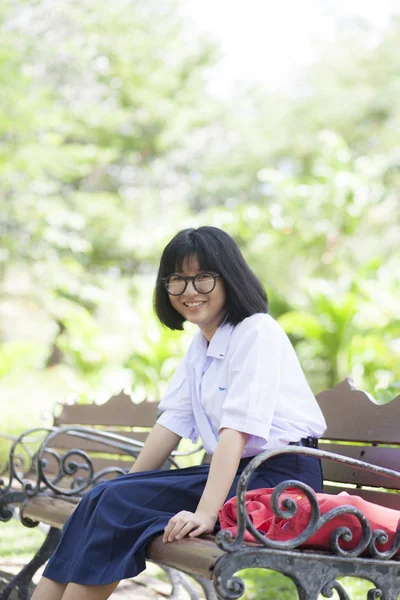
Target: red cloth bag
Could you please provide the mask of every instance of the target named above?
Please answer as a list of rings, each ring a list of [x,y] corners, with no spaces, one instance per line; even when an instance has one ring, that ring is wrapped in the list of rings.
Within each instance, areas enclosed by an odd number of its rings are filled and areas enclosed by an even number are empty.
[[[306,497],[301,491],[291,487],[281,495],[280,499],[291,498],[297,502],[297,512],[292,518],[288,519],[276,517],[271,509],[270,500],[273,489],[268,487],[246,492],[246,508],[254,527],[272,540],[286,541],[296,537],[305,529],[310,519],[310,505]],[[377,544],[378,551],[386,551],[392,546],[400,518],[400,511],[383,507],[364,500],[360,497],[342,492],[337,495],[318,493],[316,496],[319,504],[321,515],[339,506],[350,505],[359,509],[369,521],[372,530],[379,529],[385,531],[388,535],[388,542],[384,544]],[[355,516],[350,514],[343,514],[328,522],[313,535],[303,546],[318,549],[329,549],[328,543],[330,534],[333,530],[341,526],[348,526],[353,534],[353,539],[349,542],[340,541],[340,546],[346,550],[353,549],[359,542],[361,538],[361,524]],[[236,497],[229,500],[219,511],[221,529],[227,529],[236,537],[237,526]],[[255,542],[254,538],[246,529],[244,541]]]

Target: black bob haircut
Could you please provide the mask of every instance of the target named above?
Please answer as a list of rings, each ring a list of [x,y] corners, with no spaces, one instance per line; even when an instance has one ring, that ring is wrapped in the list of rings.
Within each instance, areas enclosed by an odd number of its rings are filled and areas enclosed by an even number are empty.
[[[256,313],[268,313],[268,302],[267,295],[262,285],[244,259],[239,248],[234,240],[226,233],[218,228],[210,226],[204,226],[197,229],[192,228],[183,230],[176,234],[163,251],[160,262],[154,295],[154,308],[157,316],[164,325],[173,330],[182,330],[185,319],[173,308],[163,282],[161,278],[178,272],[182,272],[184,260],[196,256],[201,270],[217,273],[222,276],[227,299],[225,317],[223,322],[236,325],[246,318]]]

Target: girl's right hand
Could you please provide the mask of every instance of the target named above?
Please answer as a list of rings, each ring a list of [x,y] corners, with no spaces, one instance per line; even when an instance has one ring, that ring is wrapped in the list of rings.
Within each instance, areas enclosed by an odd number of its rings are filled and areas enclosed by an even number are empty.
[[[202,511],[196,511],[195,513],[188,511],[181,511],[173,517],[170,520],[164,531],[163,540],[164,543],[171,542],[181,539],[187,535],[190,537],[196,537],[203,534],[212,533],[218,516],[212,516]]]

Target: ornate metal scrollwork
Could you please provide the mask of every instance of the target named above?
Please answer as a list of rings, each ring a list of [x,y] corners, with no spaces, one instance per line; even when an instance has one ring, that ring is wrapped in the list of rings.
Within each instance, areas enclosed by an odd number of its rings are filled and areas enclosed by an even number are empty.
[[[92,459],[89,454],[79,448],[79,440],[85,439],[115,449],[126,455],[136,457],[143,446],[142,442],[126,438],[116,434],[84,427],[72,426],[59,428],[53,427],[34,428],[23,432],[20,436],[12,438],[7,467],[4,471],[7,476],[0,480],[0,521],[9,521],[14,513],[12,505],[19,504],[41,492],[48,491],[66,496],[76,496],[83,495],[87,489],[110,477],[124,474],[129,471],[120,467],[108,467],[95,471]],[[63,455],[51,445],[59,434],[64,434],[77,438],[77,449],[67,450]],[[32,527],[38,523],[20,516],[22,522],[25,526]],[[29,458],[28,462],[22,462],[21,458],[24,454]],[[169,460],[170,465],[178,466],[171,456]],[[16,491],[16,483],[20,489]]]
[[[14,453],[14,464],[17,469],[21,472],[27,472],[30,468],[34,453],[29,447],[28,445],[20,441],[19,445],[21,446],[19,453]],[[7,460],[1,460],[0,465],[0,475],[6,475],[9,471],[9,457],[7,457]],[[0,432],[0,439],[4,439],[8,441],[10,445],[17,440],[17,437],[15,436]]]
[[[76,426],[66,426],[54,430],[46,438],[39,449],[36,460],[36,464],[40,480],[45,487],[57,494],[68,496],[82,495],[87,489],[99,482],[109,475],[120,475],[129,471],[120,467],[107,467],[96,472],[92,459],[87,452],[78,448],[68,450],[62,456],[50,446],[58,435],[63,434],[94,442],[100,443],[104,446],[119,450],[123,454],[127,454],[133,457],[137,456],[143,446],[142,442],[128,439],[122,436],[104,431],[98,431],[94,429]],[[56,475],[47,473],[46,470],[48,463],[46,456],[50,456],[57,463],[58,471]],[[67,482],[67,487],[63,487],[59,484]]]
[[[32,467],[35,454],[33,450],[30,450],[30,444],[37,446],[43,439],[43,434],[47,435],[53,428],[33,428],[23,433],[14,439],[10,449],[7,472],[8,476],[8,482],[4,479],[0,480],[0,520],[6,521],[12,518],[13,514],[12,504],[19,504],[25,499],[37,493],[40,487],[40,482],[37,473],[35,473]],[[27,479],[25,469],[21,472],[21,465],[23,466],[27,463],[21,463],[20,456],[21,448],[29,457],[28,472],[33,474],[33,479]],[[15,488],[16,481],[20,484],[21,490],[17,491]],[[30,521],[26,526],[32,526]]]
[[[79,439],[98,443],[118,451],[122,454],[136,458],[143,446],[143,442],[105,431],[79,426],[66,426],[61,428],[52,427],[31,429],[12,439],[7,467],[4,471],[8,476],[8,482],[0,480],[0,498],[4,498],[1,506],[5,506],[4,497],[17,481],[27,497],[31,497],[42,491],[48,490],[58,494],[70,496],[83,494],[87,489],[109,477],[125,474],[129,469],[111,466],[96,471],[91,456],[79,448]],[[55,438],[61,434],[77,438],[77,448],[68,450],[62,455],[54,446]],[[26,469],[21,469],[21,456],[24,451],[29,457],[29,463]],[[178,467],[175,457],[171,456],[166,460],[169,466]],[[29,450],[29,443],[38,448],[36,452]],[[194,451],[187,453],[175,453],[176,456],[190,454]],[[53,469],[49,469],[51,460]],[[25,475],[29,471],[29,480]]]
[[[17,503],[21,503],[25,497],[23,492],[8,490],[4,493],[0,493],[0,521],[6,522],[10,520],[14,516],[13,505]]]
[[[142,442],[116,434],[85,427],[71,426],[58,428],[38,428],[27,431],[12,440],[7,466],[4,470],[8,476],[7,481],[0,481],[0,521],[7,521],[15,515],[14,504],[20,504],[19,518],[24,526],[35,527],[39,523],[23,516],[24,505],[34,496],[41,492],[47,491],[66,496],[81,496],[91,487],[111,476],[127,474],[129,468],[124,469],[118,466],[111,466],[96,470],[91,456],[79,447],[81,440],[95,442],[104,446],[104,452],[107,452],[107,446],[123,454],[136,458],[143,446]],[[21,596],[27,598],[21,588],[41,564],[48,558],[49,554],[41,549],[23,571],[13,579],[2,593],[8,594],[17,587]],[[77,438],[77,446],[62,453],[57,449],[56,437],[61,434]],[[27,468],[21,468],[22,464],[18,448],[27,449],[27,438],[34,436],[35,451],[28,453],[30,459]],[[189,580],[177,571],[171,570],[179,580],[179,584],[186,588],[193,598],[198,598],[197,592]],[[49,541],[54,538],[59,539],[61,532],[51,527],[44,546],[48,547]],[[207,588],[207,582],[201,582],[207,598],[213,599],[212,590]],[[174,457],[170,456],[165,463],[169,466],[178,467]],[[186,453],[175,452],[174,456],[191,455],[194,451]],[[21,490],[14,490],[16,482]],[[29,470],[29,480],[25,472]]]
[[[217,591],[218,597],[222,599],[235,600],[239,598],[243,595],[245,590],[245,586],[243,580],[238,577],[232,576],[226,579],[223,575],[214,580],[214,584]]]
[[[359,556],[368,548],[374,557],[383,559],[392,557],[400,547],[400,529],[397,530],[396,537],[391,549],[385,552],[380,552],[375,545],[383,543],[388,540],[384,532],[379,530],[372,531],[368,520],[362,512],[353,506],[345,505],[333,509],[321,516],[317,498],[314,490],[304,483],[293,480],[283,482],[275,487],[271,497],[271,507],[275,515],[280,518],[289,519],[293,518],[297,510],[297,503],[295,499],[289,498],[282,499],[282,495],[290,488],[294,488],[307,498],[310,506],[310,519],[304,530],[294,538],[284,541],[272,540],[255,528],[246,510],[246,493],[249,482],[256,469],[268,459],[283,453],[294,453],[314,456],[352,465],[365,470],[373,471],[390,478],[399,479],[400,473],[386,468],[376,467],[358,460],[312,448],[293,446],[289,446],[265,451],[253,459],[246,467],[240,477],[237,489],[237,536],[235,540],[229,532],[223,530],[218,533],[216,539],[217,545],[226,552],[233,552],[239,549],[243,543],[246,528],[262,546],[279,550],[294,549],[305,543],[318,531],[330,521],[343,514],[353,515],[359,522],[361,529],[361,537],[355,548],[346,551],[341,545],[339,541],[348,542],[353,539],[353,532],[349,526],[336,528],[331,534],[329,543],[331,551],[336,555],[347,556]]]
[[[343,586],[337,580],[333,580],[321,587],[321,594],[325,597],[330,598],[333,596],[333,592],[336,591],[339,597],[339,600],[350,600],[350,598]],[[383,597],[383,590],[375,588],[368,591],[366,596],[367,600],[375,600],[379,599]]]
[[[381,530],[373,530],[370,542],[368,546],[369,552],[374,558],[388,559],[392,558],[400,549],[400,520],[396,530],[396,531],[394,540],[391,547],[387,551],[382,551],[378,550],[377,545],[378,543],[380,545],[388,542],[388,536],[386,532]]]
[[[24,500],[30,498],[43,491],[51,491],[57,494],[72,496],[82,495],[87,489],[110,476],[125,474],[128,470],[120,467],[108,467],[95,471],[92,459],[89,454],[78,448],[65,451],[63,455],[51,446],[57,435],[64,434],[76,437],[78,447],[79,440],[86,439],[118,450],[123,454],[136,457],[144,443],[133,440],[111,433],[83,427],[70,427],[61,428],[49,427],[31,429],[14,438],[11,445],[8,462],[7,473],[8,477],[0,481],[0,520],[8,520],[12,518],[13,512],[9,505],[14,503],[19,504]],[[28,473],[21,471],[20,448],[25,451],[32,444],[36,450],[29,451],[30,461],[28,467]],[[36,524],[28,519],[22,522],[27,526],[32,526]],[[15,491],[16,483],[20,485],[20,491]],[[171,457],[171,463],[175,465],[175,461]],[[53,469],[49,468],[51,460]]]
[[[349,596],[341,584],[337,580],[333,580],[324,585],[321,590],[321,594],[325,597],[330,599],[333,595],[333,592],[336,591],[339,597],[339,600],[350,600]]]

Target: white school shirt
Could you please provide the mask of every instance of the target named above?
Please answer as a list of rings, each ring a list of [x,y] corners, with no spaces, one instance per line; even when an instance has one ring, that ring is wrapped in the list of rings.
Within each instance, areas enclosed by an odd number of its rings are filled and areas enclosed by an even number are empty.
[[[327,427],[321,411],[306,380],[293,347],[282,327],[268,314],[258,313],[245,319],[236,326],[226,324],[219,327],[209,343],[200,330],[196,333],[184,358],[172,378],[159,406],[162,413],[157,422],[181,437],[190,438],[195,444],[200,436],[207,453],[212,454],[218,442],[219,431],[223,428],[234,429],[249,435],[242,457],[254,456],[266,449],[278,447],[308,436],[320,437]]]

